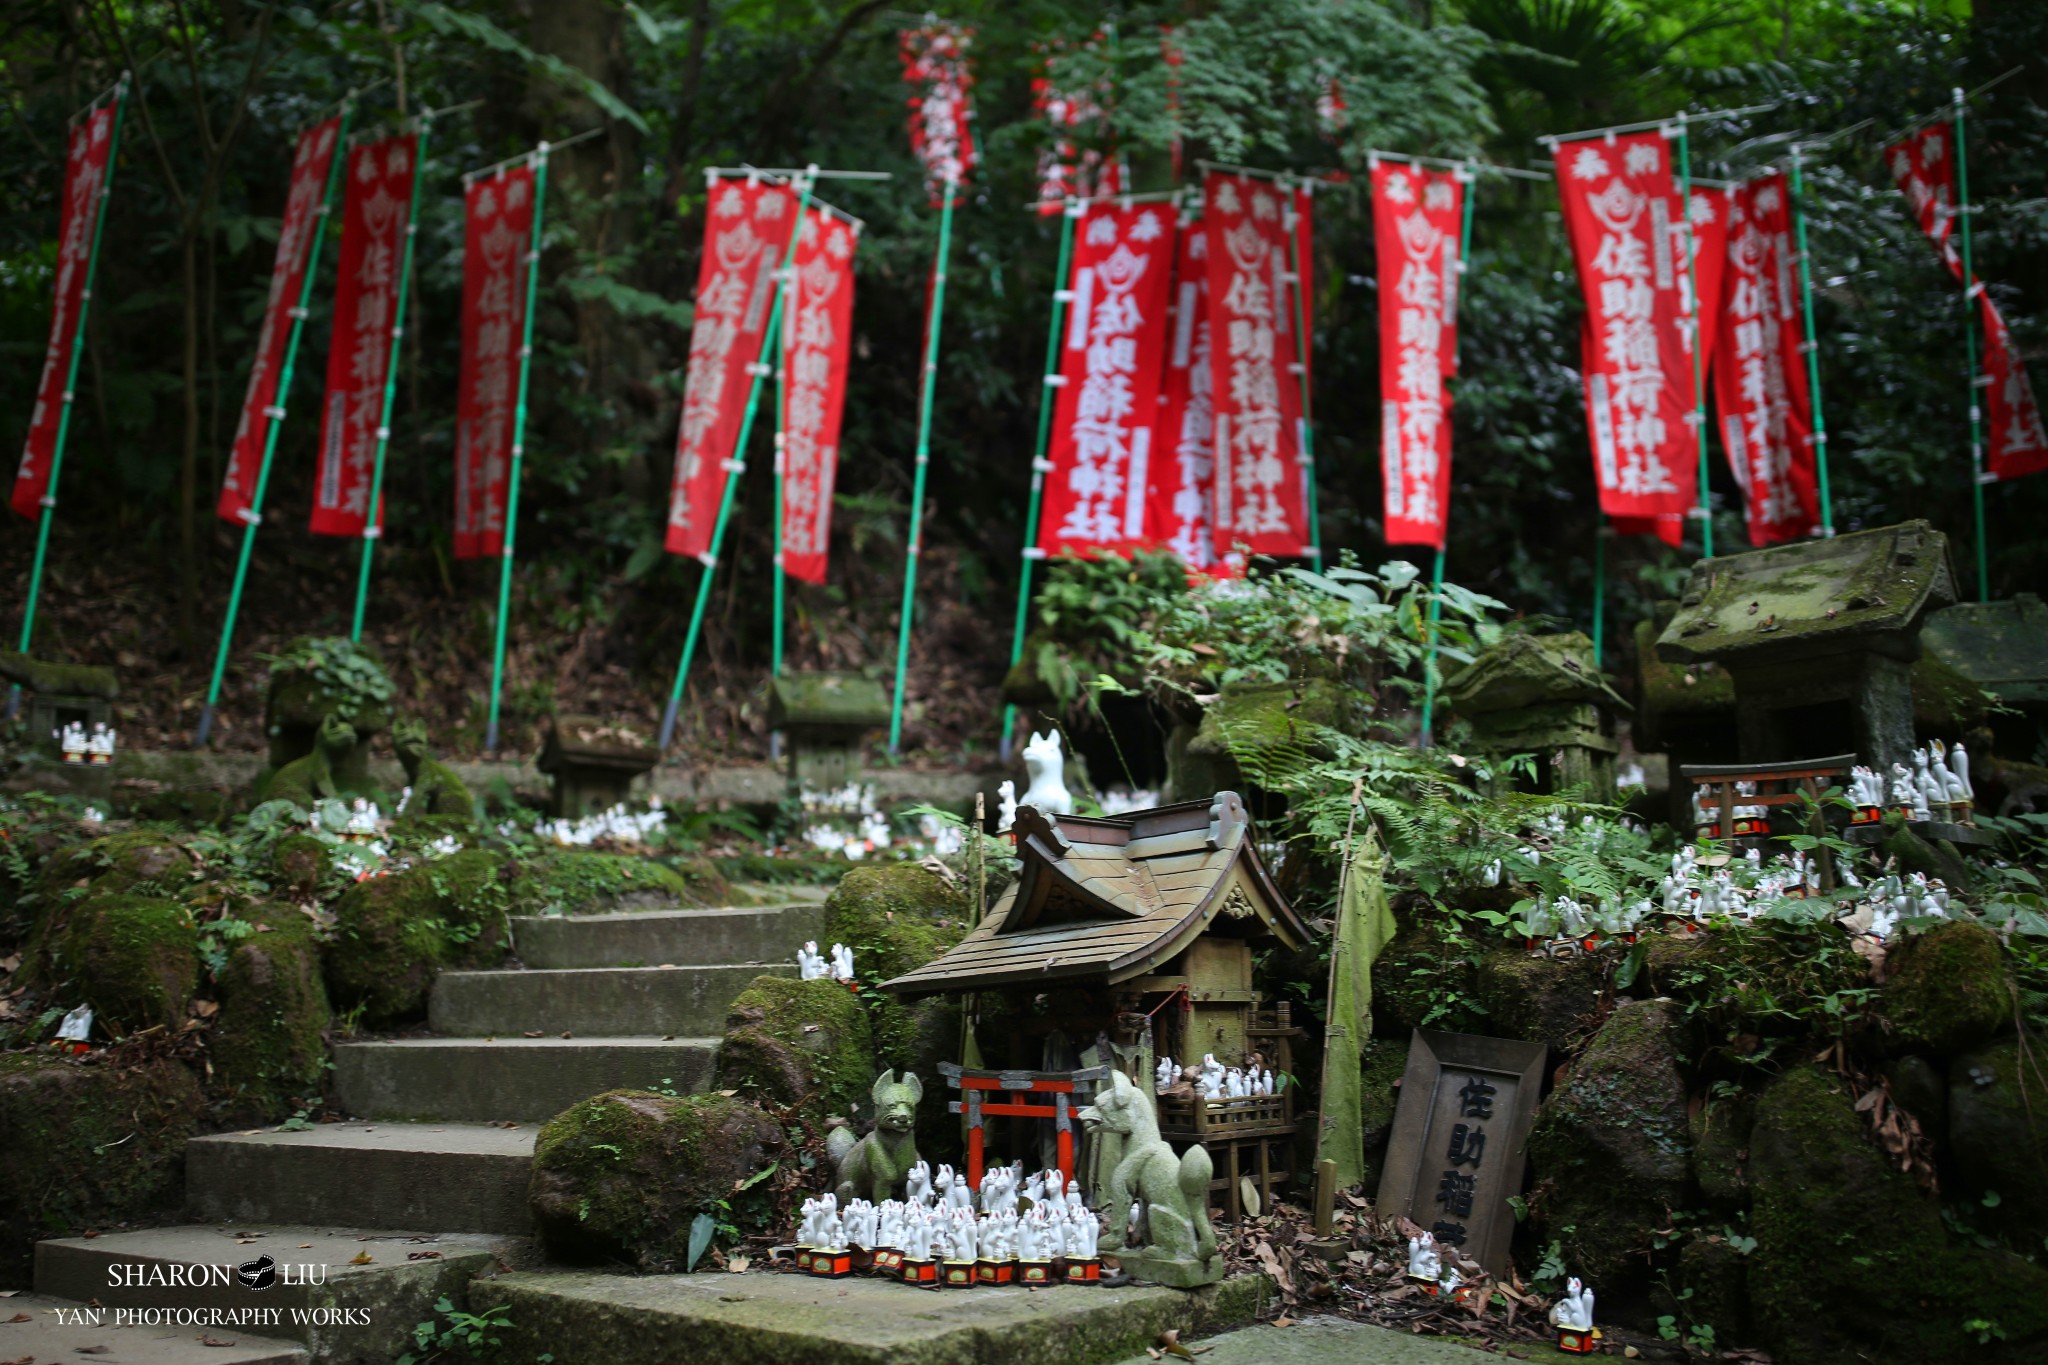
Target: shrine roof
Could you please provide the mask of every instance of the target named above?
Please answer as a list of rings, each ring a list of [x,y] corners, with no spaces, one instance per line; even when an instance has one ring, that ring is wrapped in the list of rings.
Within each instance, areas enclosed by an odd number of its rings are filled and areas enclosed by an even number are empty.
[[[1871,637],[1916,632],[1925,614],[1956,601],[1955,576],[1946,537],[1922,519],[1896,525],[1696,562],[1677,613],[1655,643],[1658,657],[1669,662],[1815,657],[1859,649]]]
[[[1045,983],[1110,985],[1150,972],[1213,927],[1249,939],[1275,938],[1290,948],[1302,947],[1311,936],[1272,881],[1257,851],[1250,818],[1238,793],[1225,791],[1212,798],[1108,817],[1046,815],[1029,806],[1019,807],[1014,830],[1023,870],[978,926],[941,958],[882,985],[890,993],[908,997]]]
[[[1594,701],[1625,715],[1632,709],[1593,663],[1591,641],[1581,633],[1549,635],[1522,634],[1506,636],[1479,654],[1473,661],[1444,682],[1446,696],[1460,712],[1470,715],[1519,710],[1535,705]]]
[[[1930,613],[1923,629],[1923,646],[1982,688],[2009,702],[2048,702],[2048,605],[2034,594],[2020,594],[2010,599],[1980,603],[1961,603]]]

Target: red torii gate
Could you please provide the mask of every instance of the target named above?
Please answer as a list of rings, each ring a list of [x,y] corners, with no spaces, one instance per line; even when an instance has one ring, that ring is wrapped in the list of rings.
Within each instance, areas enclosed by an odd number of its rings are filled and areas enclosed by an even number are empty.
[[[970,1189],[979,1189],[985,1171],[984,1118],[988,1116],[1050,1119],[1055,1123],[1058,1167],[1064,1182],[1073,1180],[1075,1149],[1075,1099],[1085,1091],[1088,1096],[1108,1080],[1110,1068],[1106,1065],[1069,1072],[970,1069],[943,1061],[938,1066],[948,1085],[963,1092],[963,1100],[948,1100],[948,1113],[967,1115],[968,1124],[967,1176]],[[1051,1105],[985,1100],[987,1094],[1049,1096]]]

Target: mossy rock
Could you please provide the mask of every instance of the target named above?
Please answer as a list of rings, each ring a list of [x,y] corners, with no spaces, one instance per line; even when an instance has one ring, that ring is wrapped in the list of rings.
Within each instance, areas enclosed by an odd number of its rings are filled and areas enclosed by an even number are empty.
[[[1910,680],[1915,730],[1922,735],[1954,735],[1964,733],[1981,723],[1991,703],[1980,686],[1939,654],[1928,649],[1912,666]]]
[[[1901,1044],[1945,1057],[1993,1036],[2011,1021],[2012,984],[2003,949],[1994,932],[1973,920],[1943,922],[1925,932],[1898,939],[1887,952],[1883,1010]]]
[[[1950,1062],[1947,1113],[1950,1165],[1960,1189],[1978,1204],[1971,1218],[2006,1233],[2018,1249],[2037,1254],[2044,1226],[2048,1226],[2048,1063],[2038,1046],[2022,1051],[2018,1039],[2007,1037],[1957,1056]],[[1996,1204],[1985,1205],[1986,1195],[1996,1192]]]
[[[716,1095],[666,1096],[647,1091],[617,1090],[585,1100],[552,1119],[539,1131],[529,1194],[539,1237],[551,1258],[578,1263],[621,1261],[646,1270],[680,1270],[687,1264],[691,1225],[702,1213],[751,1231],[746,1198],[736,1187],[784,1155],[782,1126],[751,1102]]]
[[[1720,1235],[1708,1234],[1694,1237],[1681,1248],[1678,1259],[1678,1281],[1686,1295],[1682,1302],[1683,1320],[1689,1327],[1710,1326],[1717,1344],[1733,1344],[1749,1340],[1748,1305],[1748,1261],[1743,1252]]]
[[[292,1100],[320,1094],[328,1062],[324,1033],[333,1017],[321,970],[315,922],[293,906],[260,906],[246,917],[257,930],[237,943],[217,977],[221,1009],[209,1036],[213,1088],[227,1101],[230,1113],[269,1122],[288,1114]]]
[[[1513,947],[1481,956],[1474,971],[1473,995],[1488,1017],[1488,1035],[1543,1043],[1562,1055],[1573,1051],[1588,1030],[1589,1019],[1597,1007],[1605,982],[1605,963],[1594,953],[1559,959],[1535,956]]]
[[[1475,974],[1468,949],[1448,941],[1421,919],[1428,910],[1397,910],[1399,929],[1371,966],[1374,1033],[1405,1042],[1413,1028],[1427,1027],[1459,1032],[1486,1032],[1490,1025],[1473,997]]]
[[[1337,681],[1318,677],[1284,682],[1239,682],[1225,685],[1203,715],[1198,731],[1187,747],[1190,756],[1223,759],[1238,751],[1262,753],[1281,748],[1297,748],[1321,754],[1315,737],[1322,727],[1356,734],[1368,710],[1361,693]]]
[[[499,857],[485,850],[467,850],[353,885],[335,902],[335,931],[323,963],[332,1000],[341,1008],[361,1007],[365,1022],[379,1025],[423,1016],[431,983],[442,969],[488,965],[502,955],[510,900]]]
[[[1689,1127],[1692,1146],[1692,1173],[1702,1198],[1719,1209],[1732,1210],[1747,1207],[1750,1198],[1749,1147],[1755,1123],[1755,1097],[1746,1093],[1702,1103],[1691,1113]]]
[[[199,934],[188,909],[179,902],[136,895],[116,894],[92,897],[70,913],[62,943],[60,968],[69,976],[78,995],[95,1010],[95,1032],[118,1037],[155,1025],[175,1029],[183,1022],[200,977]]]
[[[876,1075],[886,1069],[917,1075],[925,1087],[926,1100],[917,1107],[915,1134],[919,1154],[935,1169],[941,1162],[960,1166],[964,1157],[964,1138],[960,1116],[948,1112],[939,1091],[943,1089],[939,1062],[959,1063],[962,1059],[963,1021],[960,1001],[934,995],[897,1009],[908,1018],[908,1047],[900,1036],[895,1042],[898,1051],[885,1052],[881,1045],[880,1025],[896,1020],[871,1012],[871,1028],[876,1029]],[[871,1117],[872,1098],[864,1093],[859,1107],[862,1117]]]
[[[1665,1225],[1671,1209],[1681,1208],[1688,1188],[1690,1146],[1685,1082],[1681,1071],[1679,1006],[1669,1000],[1625,1003],[1610,1016],[1559,1087],[1540,1108],[1527,1143],[1537,1179],[1536,1199],[1546,1236],[1562,1240],[1567,1264],[1614,1301],[1645,1276],[1651,1230]]]
[[[591,914],[703,904],[696,887],[682,875],[652,858],[594,851],[566,850],[545,852],[520,864],[509,887],[513,914]]]
[[[174,1222],[184,1163],[184,1147],[204,1112],[204,1100],[192,1070],[174,1061],[161,1060],[115,1066],[102,1054],[78,1060],[47,1054],[0,1054],[0,1281],[12,1287],[28,1286],[34,1242],[163,1212]]]
[[[1832,1003],[1843,993],[1869,984],[1869,967],[1843,934],[1831,925],[1811,927],[1768,921],[1733,924],[1697,935],[1645,934],[1644,972],[1635,985],[1686,1002],[1698,1041],[1706,1048],[1732,1049],[1746,1058],[1763,1040],[1802,1037],[1818,1025],[1835,1023]]]
[[[292,834],[278,840],[272,850],[272,869],[279,888],[302,898],[309,898],[315,894],[328,869],[331,846],[309,834]]]
[[[852,949],[857,976],[872,996],[871,1017],[875,1049],[882,1067],[914,1066],[922,1055],[918,1042],[919,1027],[917,1011],[872,987],[929,964],[961,941],[966,934],[971,911],[966,892],[913,862],[857,866],[845,874],[826,901],[822,944],[841,943]]]
[[[821,1131],[827,1115],[852,1116],[870,1088],[877,1069],[867,1013],[860,1000],[843,983],[828,979],[805,980],[761,975],[733,1001],[715,1063],[715,1088],[736,1090],[773,1108],[792,1111]]]
[[[1407,1045],[1376,1037],[1368,1042],[1361,1060],[1361,1121],[1363,1152],[1363,1187],[1368,1190],[1376,1189],[1382,1173],[1399,1098],[1399,1084],[1403,1078],[1408,1058]]]
[[[1779,1365],[1820,1365],[1867,1360],[1900,1365],[1967,1360],[1997,1364],[2040,1360],[2048,1344],[2048,1272],[2008,1253],[1981,1249],[1948,1235],[1937,1207],[1870,1139],[1867,1120],[1833,1076],[1803,1065],[1778,1077],[1760,1099],[1752,1151],[1753,1204],[1749,1226],[1759,1245],[1751,1255],[1747,1285],[1755,1328]],[[1964,1323],[1995,1322],[2002,1337],[1980,1345]]]

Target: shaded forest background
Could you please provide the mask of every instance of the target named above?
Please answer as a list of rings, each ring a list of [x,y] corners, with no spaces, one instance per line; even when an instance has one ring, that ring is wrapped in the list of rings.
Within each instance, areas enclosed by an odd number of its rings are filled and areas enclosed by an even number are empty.
[[[887,169],[894,182],[829,184],[821,193],[865,220],[831,586],[793,590],[791,665],[887,670],[893,645],[911,479],[922,286],[937,228],[908,149],[895,13],[877,0],[486,0],[482,3],[10,0],[0,28],[0,449],[19,450],[45,345],[66,117],[128,67],[141,71],[110,211],[35,651],[122,670],[126,744],[181,742],[202,701],[239,532],[211,514],[259,326],[294,133],[351,88],[372,85],[357,126],[481,99],[434,125],[368,635],[447,749],[473,752],[482,736],[496,565],[450,558],[462,171],[591,127],[605,131],[554,160],[507,704],[507,749],[531,748],[552,706],[654,720],[672,674],[699,568],[660,551],[709,163]],[[2019,1],[1920,4],[1859,0],[1215,0],[1106,6],[1055,0],[959,0],[943,16],[975,26],[977,133],[987,156],[955,227],[907,745],[935,754],[993,748],[1022,533],[1057,224],[1025,211],[1046,129],[1032,116],[1030,84],[1044,44],[1104,36],[1069,69],[1110,92],[1106,143],[1129,157],[1137,189],[1169,187],[1176,134],[1188,157],[1359,175],[1369,148],[1542,165],[1538,134],[1769,101],[1769,114],[1695,125],[1695,173],[1736,176],[1782,161],[1787,141],[1874,120],[1809,164],[1815,280],[1838,525],[1846,529],[1924,515],[1952,535],[1959,568],[1971,555],[1961,312],[1931,249],[1907,220],[1876,153],[1884,133],[2025,62],[1972,111],[1969,153],[1977,258],[2041,383],[2048,295],[2048,8]],[[1578,295],[1551,185],[1483,180],[1461,327],[1449,576],[1527,613],[1588,622],[1597,518],[1575,365]],[[261,744],[262,655],[299,634],[346,630],[358,545],[306,534],[333,246],[281,442],[215,744],[244,750]],[[1322,195],[1316,224],[1317,412],[1324,545],[1380,560],[1375,263],[1362,184]],[[751,462],[681,735],[695,757],[759,753],[767,642],[769,459]],[[1988,489],[1993,591],[2038,591],[2048,579],[2048,478]],[[1610,668],[1626,665],[1626,626],[1682,581],[1688,559],[1646,540],[1614,541]],[[34,538],[30,522],[0,528],[1,628],[14,634]],[[1743,545],[1736,488],[1716,452],[1717,544]],[[1157,35],[1169,23],[1185,53],[1175,115]],[[1334,79],[1349,109],[1336,133],[1318,124],[1315,101]]]

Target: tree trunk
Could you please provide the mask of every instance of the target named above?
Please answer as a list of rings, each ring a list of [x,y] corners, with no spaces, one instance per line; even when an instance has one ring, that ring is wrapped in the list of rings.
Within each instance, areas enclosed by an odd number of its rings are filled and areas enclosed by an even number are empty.
[[[184,296],[183,393],[185,421],[180,480],[179,513],[179,585],[177,621],[177,644],[180,654],[190,656],[193,647],[198,585],[196,534],[196,497],[200,415],[198,368],[200,344],[200,300],[198,223],[189,216],[184,225],[182,249]]]

